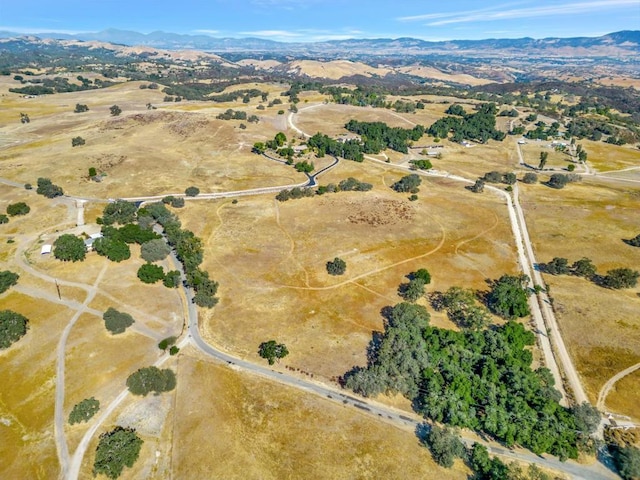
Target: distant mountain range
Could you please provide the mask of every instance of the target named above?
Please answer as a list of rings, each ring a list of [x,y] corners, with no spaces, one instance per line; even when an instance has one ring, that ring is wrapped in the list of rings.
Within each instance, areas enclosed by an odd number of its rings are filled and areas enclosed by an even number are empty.
[[[217,38],[204,35],[190,35],[170,33],[158,31],[147,34],[131,31],[109,29],[104,31],[81,33],[75,35],[56,33],[41,33],[34,35],[41,38],[106,42],[131,46],[143,46],[162,49],[177,50],[191,49],[217,53],[240,53],[247,52],[268,54],[323,55],[329,58],[347,58],[354,55],[441,55],[462,54],[469,56],[492,56],[503,55],[514,56],[533,55],[537,56],[640,57],[640,31],[621,31],[597,37],[553,38],[536,39],[530,38],[509,39],[457,40],[438,42],[433,42],[412,38],[384,39],[355,39],[308,43],[286,43],[257,38]],[[0,38],[25,36],[23,34],[7,31],[0,31]]]

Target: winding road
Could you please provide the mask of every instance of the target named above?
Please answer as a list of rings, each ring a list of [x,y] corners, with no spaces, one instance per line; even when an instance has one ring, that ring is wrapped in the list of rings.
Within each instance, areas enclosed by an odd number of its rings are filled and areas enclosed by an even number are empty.
[[[189,326],[177,344],[182,348],[190,345],[215,360],[227,364],[230,368],[260,376],[287,386],[320,396],[330,401],[351,407],[401,428],[413,430],[423,421],[417,416],[373,401],[348,394],[336,387],[301,378],[235,357],[205,342],[199,334],[197,309],[193,301],[193,292],[183,284],[181,294]],[[74,305],[76,312],[67,325],[58,343],[55,415],[54,427],[62,478],[74,480],[78,478],[84,456],[93,437],[100,427],[128,396],[128,392],[125,388],[91,423],[71,457],[64,434],[64,357],[66,341],[73,326],[97,293],[97,287],[106,268],[106,264],[92,286],[75,282],[59,281],[60,284],[81,288],[88,293],[82,305]],[[530,297],[530,303],[546,365],[551,371],[566,403],[568,399],[557,362],[558,356],[575,402],[587,401],[577,373],[566,350],[546,294]],[[507,207],[521,268],[531,278],[531,287],[545,285],[536,267],[536,262],[523,213],[518,200],[518,189],[515,185],[513,196],[497,187],[487,186],[486,188],[504,199]],[[479,442],[486,445],[492,454],[512,460],[536,464],[542,467],[564,472],[574,478],[590,480],[619,478],[602,464],[585,465],[570,461],[562,462],[552,457],[543,457],[519,450],[509,450],[487,442]],[[338,164],[337,157],[334,162],[311,176],[306,183],[198,195],[187,200],[200,200],[272,193],[293,187],[314,186],[316,177]],[[604,399],[614,382],[640,367],[638,363],[609,380],[600,393],[598,405],[604,404]],[[471,180],[444,172],[428,171],[411,171],[424,176],[447,178],[467,184],[473,184]],[[387,168],[409,171],[409,167],[390,164],[367,156],[368,160],[383,164]],[[149,201],[162,199],[166,195],[124,198],[130,201]],[[50,280],[47,276],[25,263],[20,266],[38,277]],[[294,125],[294,114],[288,114],[288,123],[291,128],[306,137],[310,136]],[[184,270],[173,252],[170,257],[184,279]],[[23,184],[0,179],[0,183],[23,188]],[[170,357],[167,353],[157,360],[156,366],[162,365]],[[22,256],[25,247],[18,249],[16,256]],[[90,199],[66,197],[70,200],[81,201]],[[321,104],[306,107],[302,110],[321,107]],[[556,348],[555,355],[551,344]]]

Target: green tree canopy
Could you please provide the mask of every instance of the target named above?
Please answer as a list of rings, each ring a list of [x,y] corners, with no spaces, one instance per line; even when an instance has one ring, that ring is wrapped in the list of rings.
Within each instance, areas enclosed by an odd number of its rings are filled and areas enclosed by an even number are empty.
[[[53,246],[53,254],[55,258],[64,261],[70,261],[75,262],[84,260],[86,256],[86,248],[84,242],[81,238],[71,234],[63,234],[54,241]]]
[[[52,183],[50,179],[46,178],[37,178],[37,190],[35,192],[48,198],[54,198],[63,195],[63,189],[60,187]]]
[[[269,365],[273,365],[275,361],[285,357],[290,353],[287,348],[284,344],[278,343],[274,340],[269,340],[271,341],[263,342],[260,344],[258,352],[261,357],[268,360]]]
[[[456,431],[447,427],[440,427],[435,425],[430,428],[429,434],[426,437],[425,442],[429,448],[434,459],[439,465],[448,468],[452,467],[455,459],[464,457],[466,450]]]
[[[193,197],[197,196],[200,192],[200,190],[199,188],[194,186],[189,186],[185,191],[185,195],[190,196],[188,197]]]
[[[28,214],[30,211],[30,207],[26,203],[22,202],[17,203],[8,205],[6,209],[7,214],[11,216],[19,216]]]
[[[93,248],[99,255],[107,257],[110,261],[119,262],[129,259],[131,255],[130,247],[124,241],[107,237],[102,237],[95,240],[93,244]]]
[[[102,221],[104,225],[112,225],[117,223],[122,225],[134,222],[137,208],[134,203],[124,200],[117,200],[106,205],[103,211]]]
[[[136,433],[134,429],[117,426],[113,430],[101,434],[96,451],[93,469],[93,475],[103,474],[112,479],[117,479],[122,473],[125,466],[131,468],[138,458],[143,441]]]
[[[338,257],[335,257],[333,261],[328,261],[326,265],[327,272],[331,275],[344,275],[347,266],[345,261]]]
[[[125,332],[126,329],[134,323],[133,317],[127,313],[121,312],[111,307],[109,307],[103,314],[103,319],[105,322],[105,328],[113,334],[119,334]]]
[[[614,458],[620,474],[624,480],[637,480],[640,476],[640,449],[633,446],[628,446],[617,449],[614,455]]]
[[[526,288],[529,278],[525,275],[513,276],[504,274],[501,278],[493,282],[491,289],[487,297],[487,305],[492,312],[505,318],[515,318],[524,317],[530,314],[530,312],[527,301],[529,296]]]
[[[602,285],[608,288],[615,289],[633,288],[637,285],[637,281],[640,276],[640,272],[627,268],[616,268],[618,269],[609,270],[606,275],[601,280]]]
[[[29,320],[27,318],[20,314],[10,310],[2,310],[0,313],[0,349],[6,349],[21,338],[27,333]]]
[[[70,413],[68,422],[72,425],[76,423],[86,422],[93,417],[100,407],[100,402],[93,397],[83,400],[74,406]]]
[[[132,394],[145,396],[149,393],[160,393],[173,390],[176,385],[176,380],[175,373],[170,369],[160,369],[154,366],[150,366],[138,370],[129,376],[126,382],[127,386]]]
[[[157,265],[147,263],[141,266],[138,270],[137,275],[140,280],[145,283],[152,284],[164,279],[164,271],[162,267]]]
[[[5,271],[0,271],[0,294],[5,292],[12,286],[17,284],[19,278],[18,274],[8,270],[3,270]]]
[[[398,192],[404,193],[405,192],[416,193],[420,190],[418,188],[421,183],[421,178],[416,174],[411,174],[401,178],[401,179],[393,184],[391,188]]]
[[[170,252],[170,248],[163,239],[155,239],[146,242],[142,244],[141,249],[141,256],[145,261],[150,262],[154,262],[164,260],[168,256]]]

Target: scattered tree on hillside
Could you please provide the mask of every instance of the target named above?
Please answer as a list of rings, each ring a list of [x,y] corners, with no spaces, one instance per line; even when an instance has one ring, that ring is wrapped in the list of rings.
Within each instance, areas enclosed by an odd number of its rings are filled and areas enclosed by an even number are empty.
[[[284,344],[278,343],[274,340],[269,340],[271,341],[264,342],[260,344],[258,352],[261,357],[268,360],[269,365],[273,365],[275,361],[285,357],[290,353],[287,348]]]
[[[86,142],[85,139],[80,136],[76,136],[78,137],[73,137],[71,142],[73,147],[85,145]]]
[[[411,174],[401,178],[401,179],[393,184],[391,188],[398,192],[405,193],[403,192],[418,193],[421,182],[421,178],[416,174]]]
[[[618,269],[609,270],[605,276],[601,280],[601,284],[606,287],[612,289],[617,289],[632,288],[637,285],[637,281],[640,276],[640,272],[627,268],[616,268]]]
[[[504,275],[492,283],[490,291],[487,296],[487,303],[490,310],[494,313],[508,319],[513,318],[525,317],[530,314],[527,300],[528,300],[527,284],[530,278],[525,275],[514,276],[508,275]]]
[[[64,261],[70,261],[75,262],[84,260],[86,256],[86,248],[83,240],[75,235],[69,234],[63,234],[54,241],[53,246],[53,254],[55,258]]]
[[[11,216],[20,216],[28,214],[30,212],[30,208],[25,202],[19,202],[14,204],[9,204],[6,209],[7,214]]]
[[[571,268],[573,275],[584,277],[590,279],[596,274],[597,269],[589,258],[583,257],[583,258],[574,262]]]
[[[5,271],[0,271],[0,294],[1,294],[8,290],[12,286],[17,284],[19,278],[18,274],[8,270],[3,270]]]
[[[6,349],[19,340],[27,333],[29,320],[25,316],[10,310],[2,310],[0,313],[0,349]]]
[[[110,114],[113,116],[118,116],[120,115],[122,111],[120,107],[118,105],[114,105],[110,107]]]
[[[52,183],[50,179],[46,178],[38,178],[37,183],[37,188],[36,192],[48,198],[53,198],[64,195],[62,188]]]
[[[474,193],[482,193],[484,190],[485,183],[483,179],[479,178],[481,179],[477,179],[474,185],[467,187],[468,189]]]
[[[549,186],[556,189],[561,189],[565,187],[570,181],[570,179],[568,175],[557,173],[553,173],[547,183],[548,187]]]
[[[30,119],[28,115],[29,114],[21,113],[20,114],[21,122],[22,124],[26,124],[30,123]]]
[[[424,295],[425,291],[425,283],[423,279],[419,278],[411,278],[409,282],[400,284],[398,291],[399,295],[407,302],[415,302]]]
[[[294,168],[299,172],[305,173],[309,173],[313,171],[315,168],[314,164],[312,162],[310,163],[305,160],[304,161],[298,162],[294,165]]]
[[[331,275],[335,276],[344,274],[346,270],[346,262],[339,257],[335,257],[333,261],[328,261],[326,265],[327,272]]]
[[[640,247],[640,234],[635,237],[631,239],[627,240],[624,240],[624,242],[631,246],[638,247]]]
[[[117,479],[121,474],[125,466],[131,468],[138,458],[143,441],[136,433],[134,429],[117,426],[113,430],[101,434],[100,438],[96,451],[93,469],[93,475],[103,474],[113,480]]]
[[[149,393],[160,393],[173,390],[176,385],[176,380],[175,373],[170,369],[160,369],[154,366],[150,366],[139,369],[127,378],[126,384],[132,394],[145,396]]]
[[[125,332],[127,328],[131,326],[134,322],[133,317],[127,313],[117,311],[116,309],[109,307],[103,314],[103,319],[105,322],[105,328],[114,335],[119,334]]]
[[[540,160],[538,168],[538,170],[543,170],[547,162],[549,154],[548,152],[540,152]]]
[[[81,104],[77,103],[74,110],[74,113],[81,113],[85,112],[89,110],[88,106],[84,104]]]
[[[100,402],[93,397],[83,400],[74,406],[71,412],[70,412],[68,421],[70,425],[78,423],[86,422],[91,419],[100,408]]]
[[[570,270],[567,258],[555,257],[549,262],[543,266],[543,271],[550,274],[555,275],[565,275],[570,273]]]
[[[185,191],[185,195],[191,197],[195,197],[200,193],[200,189],[199,188],[194,186],[189,186]]]
[[[537,183],[538,179],[537,175],[536,174],[532,172],[527,172],[523,177],[522,181],[526,184],[533,184]]]
[[[8,216],[4,214],[0,214],[0,224],[5,224],[9,222],[9,218]]]
[[[427,285],[431,283],[431,276],[428,270],[424,268],[422,268],[410,273],[409,277],[412,279],[420,279],[425,283],[423,284]]]

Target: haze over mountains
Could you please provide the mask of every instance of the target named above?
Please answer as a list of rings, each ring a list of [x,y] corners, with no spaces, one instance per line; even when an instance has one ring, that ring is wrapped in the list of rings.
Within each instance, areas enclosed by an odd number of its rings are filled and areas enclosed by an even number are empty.
[[[640,30],[617,32],[598,37],[553,38],[535,39],[531,38],[472,40],[458,40],[434,42],[411,38],[383,39],[354,39],[309,43],[298,43],[280,42],[259,38],[217,38],[205,35],[188,35],[158,31],[145,34],[137,32],[114,29],[108,29],[103,31],[73,34],[55,33],[37,33],[36,37],[72,40],[107,42],[132,46],[137,45],[165,49],[194,49],[218,53],[249,52],[269,54],[322,55],[332,58],[348,58],[359,55],[444,55],[457,54],[491,56],[510,55],[613,57],[640,57]],[[0,31],[0,37],[19,37],[25,35],[8,31]]]

